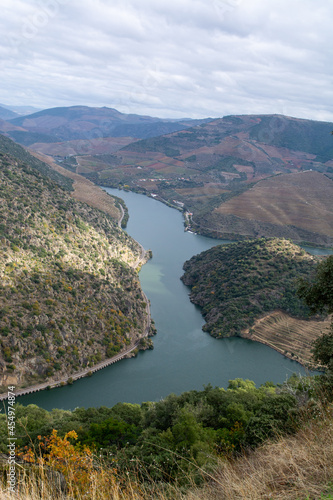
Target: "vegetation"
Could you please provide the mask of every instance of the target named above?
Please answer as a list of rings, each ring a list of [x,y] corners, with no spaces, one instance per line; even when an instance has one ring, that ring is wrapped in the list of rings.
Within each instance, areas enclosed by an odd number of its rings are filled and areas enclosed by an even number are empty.
[[[314,280],[310,282],[306,280],[302,280],[298,290],[300,297],[302,297],[313,313],[317,312],[331,314],[333,313],[333,256],[329,256],[326,260],[318,264],[315,275]],[[315,360],[321,363],[327,367],[325,376],[321,379],[324,386],[332,389],[333,385],[333,316],[332,318],[330,332],[326,333],[318,338],[314,343],[313,355]]]
[[[325,122],[319,122],[308,120],[285,120],[281,118],[272,123],[272,118],[269,116],[261,116],[260,123],[251,128],[250,138],[253,140],[260,140],[265,143],[280,147],[285,147],[289,149],[311,153],[317,155],[319,161],[325,162],[332,159],[333,154],[333,146],[331,138],[329,136],[332,129],[332,124]]]
[[[262,238],[228,245],[217,246],[192,258],[184,264],[185,273],[182,278],[183,282],[191,287],[191,301],[202,307],[202,313],[206,322],[204,330],[216,337],[223,337],[239,335],[246,329],[252,327],[256,319],[278,309],[282,310],[293,316],[301,318],[309,318],[310,310],[296,294],[297,286],[297,280],[302,277],[308,278],[315,267],[315,258],[296,245],[287,240],[274,238],[270,239]]]
[[[249,380],[237,379],[229,382],[227,390],[206,386],[203,391],[190,391],[177,396],[173,394],[161,401],[138,404],[119,403],[112,408],[78,408],[73,411],[55,410],[49,412],[34,405],[16,405],[16,429],[19,466],[16,473],[21,477],[19,488],[33,489],[41,480],[45,499],[49,487],[52,491],[59,487],[59,498],[82,498],[89,492],[89,498],[160,499],[233,499],[261,498],[300,498],[319,498],[320,493],[331,492],[333,445],[331,429],[332,423],[332,409],[324,395],[318,391],[320,385],[317,379],[293,377],[280,387],[267,383],[258,388]],[[6,453],[6,440],[7,424],[5,415],[0,415],[1,452]]]
[[[270,382],[257,389],[254,383],[248,380],[237,379],[229,382],[227,390],[208,385],[203,391],[190,391],[177,396],[173,394],[158,402],[149,402],[138,405],[119,403],[112,408],[78,408],[72,411],[56,410],[49,412],[34,405],[16,405],[16,426],[17,446],[23,450],[33,446],[32,450],[39,448],[40,436],[52,436],[52,429],[57,429],[58,436],[65,438],[69,430],[76,430],[78,443],[102,454],[110,464],[116,466],[119,471],[131,471],[133,477],[137,476],[143,481],[162,481],[170,483],[186,484],[189,476],[200,477],[197,467],[210,468],[219,456],[234,456],[244,448],[257,446],[269,437],[275,436],[281,433],[293,434],[299,425],[298,405],[303,389],[299,391],[300,382],[295,377],[285,387],[276,387]],[[0,415],[1,452],[6,453],[6,419],[4,415]],[[289,386],[294,388],[291,395]]]
[[[141,247],[125,233],[119,229],[116,223],[106,214],[74,200],[66,190],[42,174],[50,169],[45,165],[39,170],[40,163],[17,146],[5,139],[5,152],[0,152],[0,195],[1,199],[0,216],[0,383],[4,386],[10,380],[17,387],[51,379],[55,380],[115,355],[124,347],[144,336],[147,325],[147,313],[135,266],[141,257]],[[22,159],[10,156],[8,150],[21,155]]]

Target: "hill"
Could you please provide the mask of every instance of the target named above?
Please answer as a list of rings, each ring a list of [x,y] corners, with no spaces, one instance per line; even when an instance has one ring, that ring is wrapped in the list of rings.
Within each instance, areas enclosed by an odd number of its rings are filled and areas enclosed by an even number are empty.
[[[18,388],[41,381],[56,380],[111,357],[145,336],[149,327],[146,299],[141,290],[135,267],[143,261],[142,248],[118,227],[117,223],[106,214],[74,199],[68,191],[47,176],[51,170],[48,166],[30,155],[22,148],[8,139],[0,136],[0,195],[1,199],[0,218],[0,236],[1,240],[0,259],[0,347],[0,384],[4,390],[10,382]],[[65,184],[71,181],[54,171],[54,177]]]
[[[306,364],[311,360],[311,344],[329,325],[329,321],[317,321],[309,321],[310,312],[296,293],[298,280],[302,278],[309,279],[316,267],[316,259],[296,245],[287,240],[274,238],[270,239],[259,239],[215,247],[192,258],[184,264],[184,274],[181,280],[191,288],[190,300],[200,306],[206,323],[203,329],[215,337],[241,336],[265,343],[286,355]]]
[[[10,135],[13,139],[23,145],[28,146],[37,143],[54,143],[79,140],[82,142],[77,146],[76,154],[81,154],[84,147],[82,141],[87,141],[86,145],[89,149],[89,141],[109,137],[120,138],[118,137],[141,138],[152,137],[187,128],[198,122],[201,123],[207,120],[170,120],[132,114],[124,114],[112,108],[94,108],[86,106],[73,106],[47,109],[36,113],[11,120],[11,124],[24,128],[24,131],[13,131]],[[57,146],[53,145],[53,150]]]
[[[8,105],[1,103],[0,102],[0,106],[15,113],[17,117],[18,116],[26,115],[31,114],[37,112],[41,110],[40,108],[36,108],[32,106],[26,105]]]
[[[0,105],[0,119],[4,120],[13,119],[19,116],[18,114],[14,112],[9,109],[5,108]]]
[[[217,237],[254,236],[257,230],[257,235],[291,237],[297,241],[306,241],[329,245],[333,244],[331,214],[325,224],[314,225],[313,220],[322,218],[322,212],[317,212],[318,202],[321,198],[323,185],[326,181],[326,196],[333,198],[333,185],[330,181],[333,173],[333,143],[331,137],[332,123],[310,121],[278,115],[227,116],[181,131],[132,143],[111,155],[77,156],[78,170],[95,182],[106,186],[121,187],[148,194],[155,193],[157,199],[181,207],[194,215],[189,221],[195,231]],[[246,215],[240,214],[233,207],[243,203],[238,197],[265,179],[271,179],[280,174],[284,174],[285,184],[280,186],[282,190],[290,183],[295,183],[293,174],[309,170],[322,175],[321,181],[319,174],[314,183],[311,176],[299,178],[300,186],[296,188],[298,199],[303,188],[315,203],[311,205],[312,218],[304,217],[300,223],[305,202],[285,204],[278,198],[263,197],[261,188],[251,190],[251,205],[260,205],[261,210]],[[276,217],[266,218],[269,212],[280,212],[283,207],[283,219]],[[232,198],[234,206],[229,202],[230,211],[223,207]]]
[[[333,208],[332,204],[333,194],[333,181],[321,172],[307,171],[293,174],[284,174],[272,177],[258,182],[248,190],[219,205],[209,214],[201,217],[200,222],[206,224],[212,232],[219,231],[252,237],[261,236],[285,236],[297,241],[308,241],[322,245],[330,245],[333,241]],[[196,217],[192,218],[195,227]]]

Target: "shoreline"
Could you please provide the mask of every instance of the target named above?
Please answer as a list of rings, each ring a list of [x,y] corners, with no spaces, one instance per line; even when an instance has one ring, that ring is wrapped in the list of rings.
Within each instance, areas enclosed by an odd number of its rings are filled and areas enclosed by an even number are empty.
[[[278,345],[271,339],[264,336],[268,334],[267,330],[263,332],[262,331],[260,336],[255,330],[262,322],[281,315],[287,315],[283,310],[276,310],[260,318],[257,318],[253,326],[242,331],[240,335],[241,338],[251,340],[255,342],[258,342],[271,348],[286,358],[287,358],[298,363],[304,368],[310,370],[325,371],[325,367],[301,356],[301,354],[297,345],[297,336],[294,340],[294,346],[291,341],[290,344],[284,346],[284,348]],[[328,325],[326,321],[321,321],[321,328],[325,329]],[[297,320],[297,318],[288,317],[290,321]],[[278,332],[279,338],[276,340],[282,340]],[[306,343],[302,348],[306,350]],[[306,322],[308,321],[299,319],[298,321],[302,321]],[[276,327],[278,331],[278,326],[276,326]],[[322,334],[320,333],[318,337]]]
[[[304,368],[312,371],[315,370],[324,372],[324,368],[319,365],[312,365],[311,363],[301,359],[293,357],[290,352],[285,352],[280,348],[273,344],[267,340],[260,339],[259,337],[255,338],[257,336],[254,334],[250,335],[250,334],[243,333],[239,336],[243,339],[249,340],[260,343],[267,346],[271,348],[286,358],[296,362]]]
[[[129,354],[138,348],[142,339],[148,338],[152,324],[149,300],[141,288],[142,295],[146,303],[147,322],[144,335],[141,337],[122,352],[119,353],[111,358],[108,358],[100,362],[93,366],[68,375],[57,380],[28,386],[15,391],[15,396],[17,397],[45,390],[71,385],[75,381],[90,376],[94,373],[123,359],[130,358]],[[147,252],[140,243],[135,240],[140,250],[140,255],[136,261],[132,265],[127,264],[135,270],[139,271],[142,265],[144,265],[150,258],[149,249]],[[121,213],[118,222],[119,227],[121,228],[121,223],[125,213],[123,208],[121,205]],[[0,396],[0,401],[5,401],[8,397],[8,393],[2,393]],[[67,382],[71,380],[70,384]]]
[[[93,366],[67,376],[52,382],[52,381],[22,388],[14,391],[16,397],[25,395],[41,391],[47,389],[51,389],[68,385],[75,381],[85,377],[90,376],[94,373],[123,359],[138,347],[141,339],[149,335],[145,335],[145,336],[141,338],[124,351],[113,357],[105,360]],[[8,400],[8,394],[2,393],[0,396],[0,401]],[[67,382],[72,379],[72,382]]]

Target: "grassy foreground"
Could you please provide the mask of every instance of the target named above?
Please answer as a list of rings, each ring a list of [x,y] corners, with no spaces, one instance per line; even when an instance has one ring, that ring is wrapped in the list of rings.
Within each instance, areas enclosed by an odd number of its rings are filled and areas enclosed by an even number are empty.
[[[191,500],[278,499],[323,499],[328,500],[333,498],[333,404],[325,407],[318,405],[308,408],[303,427],[294,435],[282,436],[266,442],[254,451],[240,454],[237,458],[220,458],[213,470],[206,472],[202,471],[204,480],[200,486],[191,485],[184,490],[181,486],[158,483],[143,483],[138,480],[128,479],[128,473],[118,474],[116,469],[102,463],[97,456],[81,453],[80,459],[70,446],[66,444],[67,454],[63,450],[64,464],[66,468],[66,487],[64,492],[57,485],[63,476],[49,466],[17,466],[17,487],[15,493],[9,493],[4,485],[0,485],[0,498],[4,500],[15,499],[29,500],[77,499],[103,500],[110,499],[118,500],[173,499]],[[56,443],[58,453],[62,448],[63,440],[59,439]]]

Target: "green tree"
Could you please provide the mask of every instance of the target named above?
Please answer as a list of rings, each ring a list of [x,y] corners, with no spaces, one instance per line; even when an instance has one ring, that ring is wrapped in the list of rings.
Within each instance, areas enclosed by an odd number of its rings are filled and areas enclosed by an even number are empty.
[[[313,313],[320,312],[329,314],[333,314],[333,254],[324,261],[318,264],[314,281],[310,283],[304,280],[301,281],[298,292],[310,308]],[[322,364],[327,366],[327,375],[330,380],[330,386],[333,382],[333,318],[329,332],[324,334],[314,342],[313,355],[314,360]]]

